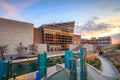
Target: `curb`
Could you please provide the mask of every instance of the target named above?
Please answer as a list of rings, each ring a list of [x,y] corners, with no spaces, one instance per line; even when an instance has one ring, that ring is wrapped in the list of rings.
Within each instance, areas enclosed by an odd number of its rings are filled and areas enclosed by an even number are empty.
[[[47,75],[47,78],[43,80],[50,80],[48,79],[52,77],[50,76],[56,75],[54,74],[58,73],[62,71],[65,71],[66,72],[68,76],[70,76],[69,72],[63,67],[59,64],[56,64],[56,71],[52,72],[51,74]],[[58,66],[60,69],[57,69]]]
[[[104,57],[99,55],[99,56],[103,58],[112,66],[113,66],[113,69],[117,72],[119,80],[120,80],[120,74],[117,69],[111,62],[111,61]]]
[[[98,73],[101,74],[101,71],[92,66],[93,65],[87,64],[87,66],[88,66],[94,70]]]

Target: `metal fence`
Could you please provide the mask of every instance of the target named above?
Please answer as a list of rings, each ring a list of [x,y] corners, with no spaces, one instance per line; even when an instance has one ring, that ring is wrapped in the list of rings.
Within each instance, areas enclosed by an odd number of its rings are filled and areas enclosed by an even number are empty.
[[[38,64],[37,60],[29,60],[31,61],[26,61],[14,63],[13,64],[11,60],[9,63],[9,71],[8,69],[9,74],[9,78],[11,78],[15,76],[19,76],[27,73],[33,72],[37,70],[38,70],[39,65]]]
[[[39,66],[38,59],[32,59],[32,61],[29,57],[29,59],[24,61],[14,62],[14,59],[13,61],[11,60],[6,63],[7,62],[1,61],[0,60],[0,65],[3,65],[2,67],[0,66],[0,70],[4,69],[3,70],[5,71],[2,71],[3,73],[0,72],[0,80],[7,80],[11,78],[15,78],[14,77],[22,75],[36,71],[40,70],[39,69]],[[52,57],[52,56],[47,58],[47,67],[55,66],[56,64],[60,64],[64,63],[65,59],[64,60],[64,55],[59,55],[61,56],[56,56]],[[2,78],[7,77],[4,79]],[[7,71],[6,72],[6,73],[3,72]],[[75,56],[76,58],[76,53]],[[4,67],[5,66],[7,67]]]

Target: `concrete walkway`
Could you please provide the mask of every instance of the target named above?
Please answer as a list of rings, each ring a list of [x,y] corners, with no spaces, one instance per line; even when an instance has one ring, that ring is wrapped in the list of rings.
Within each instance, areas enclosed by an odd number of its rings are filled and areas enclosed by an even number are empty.
[[[90,80],[106,80],[102,75],[91,67],[89,66],[87,66],[87,79]],[[50,67],[47,69],[47,73],[49,77],[51,75],[56,72],[57,72],[56,67],[57,66],[52,66],[54,67]],[[78,64],[80,60],[77,60],[77,76],[78,80],[80,80],[80,69],[79,64]],[[64,64],[59,64],[63,67],[64,67]],[[55,80],[54,78],[53,80]]]
[[[32,54],[25,54],[17,55],[19,54],[14,54],[12,55],[4,55],[5,61],[12,60],[10,58],[11,56],[13,60],[14,59],[20,57],[27,57],[25,58],[29,57],[36,56]],[[1,61],[1,56],[0,59]]]
[[[106,80],[101,74],[100,72],[97,72],[99,71],[92,66],[88,65],[87,66],[87,76],[88,80]],[[80,67],[77,67],[77,71],[78,69],[77,73],[79,76],[78,77],[79,79],[77,80],[80,80]],[[81,59],[77,59],[77,65],[81,65],[79,64],[80,62],[79,63],[80,60]]]
[[[89,80],[106,80],[102,75],[93,69],[89,66],[87,67],[88,73],[88,74],[92,76],[94,78]]]
[[[92,68],[88,66],[87,69],[87,79],[90,80],[105,80],[107,79],[103,79],[105,78],[99,73]],[[64,77],[64,80],[68,80],[68,78],[66,78],[67,76],[65,72],[60,73],[62,72],[55,74],[53,75],[55,76],[52,76],[48,79],[51,80],[62,80]],[[47,74],[50,76],[51,75],[56,72],[57,72],[56,67],[54,66],[49,68],[48,69]],[[77,79],[80,80],[80,67],[77,67]],[[62,64],[60,65],[64,67],[64,64]]]
[[[119,80],[119,75],[117,71],[116,72],[115,68],[110,61],[109,61],[105,58],[99,55],[98,57],[101,61],[102,65],[102,70],[101,74],[107,78],[109,78],[109,80],[110,80],[111,77],[111,80]]]

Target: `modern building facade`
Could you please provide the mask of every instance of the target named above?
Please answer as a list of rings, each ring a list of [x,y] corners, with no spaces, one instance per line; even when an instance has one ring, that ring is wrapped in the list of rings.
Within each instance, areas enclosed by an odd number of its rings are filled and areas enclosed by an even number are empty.
[[[45,24],[41,26],[39,26],[41,27],[37,29],[40,31],[38,36],[41,36],[42,43],[43,43],[47,44],[47,51],[58,51],[65,50],[69,49],[69,44],[72,44],[73,33],[74,29],[74,22],[66,22],[62,23],[57,23],[49,24]],[[40,43],[40,41],[36,42],[34,43]]]
[[[98,40],[98,45],[108,45],[112,44],[112,41],[110,36],[105,36],[107,37],[99,37]]]
[[[8,45],[7,49],[7,53],[5,55],[17,54],[16,48],[17,48],[19,44],[21,44],[26,47],[29,47],[27,46],[33,44],[33,24],[25,22],[18,21],[6,19],[0,18],[0,46],[3,45],[1,46],[6,45]]]

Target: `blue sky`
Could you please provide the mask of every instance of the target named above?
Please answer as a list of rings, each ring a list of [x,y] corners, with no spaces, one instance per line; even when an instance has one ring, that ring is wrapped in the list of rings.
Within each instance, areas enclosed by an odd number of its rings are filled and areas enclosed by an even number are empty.
[[[101,17],[99,18],[104,19],[111,18],[116,16],[120,16],[120,13],[115,13],[114,10],[118,8],[119,8],[118,11],[120,11],[120,0],[0,0],[0,1],[2,5],[0,7],[0,17],[3,17],[12,19],[25,21],[30,22],[35,24],[35,27],[37,27],[43,24],[48,23],[70,21],[84,22],[88,20],[90,18],[94,16]],[[15,12],[12,14],[7,14],[11,12]],[[8,10],[5,8],[8,8],[12,10]]]
[[[79,32],[81,29],[81,24],[82,26],[91,21],[92,23],[92,19],[93,21],[96,16],[98,21],[93,24],[99,24],[103,23],[112,25],[118,25],[115,27],[111,27],[117,29],[118,29],[118,33],[115,33],[117,31],[111,32],[114,34],[110,34],[110,35],[114,35],[119,33],[120,27],[119,29],[120,21],[120,0],[0,0],[0,17],[17,20],[22,21],[29,22],[34,24],[34,27],[39,27],[40,25],[49,23],[58,22],[75,21],[77,26],[77,28],[76,33],[79,34],[86,36],[88,34],[85,32],[81,33]],[[109,28],[108,26],[105,30],[110,32],[111,31],[107,29]],[[93,36],[94,34],[90,32]],[[96,28],[100,28],[98,27],[96,26]],[[91,29],[93,28],[95,27],[91,27]],[[88,36],[92,37],[91,35]],[[100,33],[99,31],[98,35]],[[91,31],[94,32],[96,31]],[[90,27],[89,25],[88,27]],[[107,32],[106,34],[108,34]],[[112,21],[112,24],[111,23]]]

